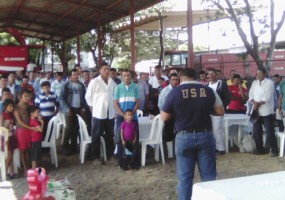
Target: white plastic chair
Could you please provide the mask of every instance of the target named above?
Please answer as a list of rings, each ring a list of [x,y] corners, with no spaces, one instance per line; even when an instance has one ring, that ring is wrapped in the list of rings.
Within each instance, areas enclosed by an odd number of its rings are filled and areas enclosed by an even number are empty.
[[[6,174],[5,159],[6,161],[8,151],[6,143],[8,140],[8,130],[4,127],[0,127],[0,157],[1,173],[2,181],[6,181]]]
[[[155,160],[158,161],[159,161],[159,149],[161,153],[162,160],[163,166],[165,163],[164,154],[162,138],[162,133],[164,125],[164,122],[161,121],[160,115],[156,115],[158,116],[155,116],[152,122],[150,134],[149,138],[140,140],[142,148],[141,153],[141,165],[144,166],[145,166],[146,158],[146,153],[147,145],[154,145],[155,149]]]
[[[139,109],[137,109],[137,116],[139,117],[143,117],[143,111]]]
[[[83,164],[85,159],[85,155],[86,149],[87,144],[91,144],[92,140],[91,136],[88,135],[88,133],[87,126],[85,122],[80,115],[77,115],[78,119],[79,126],[80,140],[80,158],[81,164]],[[101,135],[100,140],[100,144],[101,142],[100,149],[101,155],[106,163],[107,160],[106,149],[105,141],[103,137]]]
[[[61,137],[61,144],[63,144],[65,131],[66,125],[65,117],[63,113],[58,112],[57,117],[58,117],[57,130],[57,140],[61,134],[62,139]],[[61,133],[62,130],[62,135]]]
[[[57,123],[56,125],[58,118],[57,120],[57,116],[55,116],[51,118],[48,124],[47,131],[44,141],[42,141],[42,147],[49,147],[50,149],[51,158],[52,164],[55,164],[55,167],[58,167],[57,151],[56,148],[56,135]]]

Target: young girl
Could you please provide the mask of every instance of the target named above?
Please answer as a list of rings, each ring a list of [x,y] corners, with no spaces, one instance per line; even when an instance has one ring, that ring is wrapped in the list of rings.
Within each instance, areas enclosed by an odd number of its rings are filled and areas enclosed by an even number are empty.
[[[30,155],[32,163],[32,167],[34,170],[37,166],[37,162],[41,159],[41,147],[42,137],[43,125],[44,125],[43,121],[40,117],[39,108],[38,106],[30,106],[28,110],[29,110],[30,119],[29,121],[29,125],[32,127],[34,127],[38,130],[36,131],[32,131],[30,132],[31,136],[31,142]]]
[[[0,126],[2,126],[8,129],[9,133],[8,144],[8,153],[6,161],[6,171],[8,172],[9,167],[10,169],[10,174],[7,174],[7,178],[10,179],[12,179],[16,177],[14,174],[13,155],[14,150],[17,148],[17,141],[13,127],[14,125],[14,118],[13,114],[14,108],[14,104],[13,100],[9,99],[6,99],[3,103],[3,112],[0,116]]]
[[[31,96],[29,90],[25,89],[21,89],[18,94],[19,102],[15,107],[14,116],[16,120],[16,135],[18,143],[18,147],[20,151],[20,157],[24,170],[25,176],[29,165],[29,158],[30,140],[30,132],[31,130],[35,131],[39,130],[37,128],[29,126],[29,117],[28,110],[27,110],[30,100]]]

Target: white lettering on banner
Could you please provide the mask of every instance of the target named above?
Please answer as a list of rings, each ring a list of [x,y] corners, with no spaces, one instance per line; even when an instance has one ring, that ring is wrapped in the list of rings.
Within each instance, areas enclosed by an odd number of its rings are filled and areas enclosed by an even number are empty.
[[[4,61],[24,61],[25,59],[25,57],[6,57],[5,56]]]
[[[211,58],[213,59],[208,59],[208,61],[218,61],[218,59],[216,58]]]

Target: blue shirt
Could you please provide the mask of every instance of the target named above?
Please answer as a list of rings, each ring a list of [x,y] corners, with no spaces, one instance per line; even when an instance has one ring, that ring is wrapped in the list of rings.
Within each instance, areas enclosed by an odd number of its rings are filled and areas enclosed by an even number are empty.
[[[42,116],[52,116],[54,114],[55,108],[59,106],[59,103],[58,98],[54,92],[50,92],[50,93],[47,97],[44,92],[36,96],[35,103],[35,105],[39,106],[39,109]]]
[[[214,93],[212,89],[199,83],[200,82],[188,81],[190,82],[185,82],[178,86],[172,89],[168,95],[167,94],[166,100],[162,108],[163,112],[170,113],[175,117],[175,128],[177,132],[183,130],[187,130],[196,128],[197,129],[211,129],[212,127],[211,119],[210,115],[212,112],[215,104],[216,98]]]
[[[159,95],[158,102],[158,106],[160,110],[161,110],[163,106],[167,96],[172,89],[173,88],[170,83],[168,86],[162,89]]]
[[[114,93],[114,100],[118,100],[120,109],[124,112],[127,110],[133,110],[136,104],[136,100],[139,99],[139,90],[137,85],[131,82],[129,86],[126,86],[122,81],[122,83],[116,86]],[[134,119],[137,120],[137,115],[136,116],[135,114]]]

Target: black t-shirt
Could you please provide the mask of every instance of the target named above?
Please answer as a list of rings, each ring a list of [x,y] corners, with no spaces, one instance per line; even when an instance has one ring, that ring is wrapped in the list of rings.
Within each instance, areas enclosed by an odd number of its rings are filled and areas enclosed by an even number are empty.
[[[171,90],[167,97],[162,110],[167,113],[171,113],[175,118],[175,127],[176,131],[178,131],[196,128],[197,129],[211,129],[212,127],[211,119],[210,114],[212,113],[215,102],[215,95],[212,89],[199,83],[191,81],[191,82],[184,83],[175,88]]]

